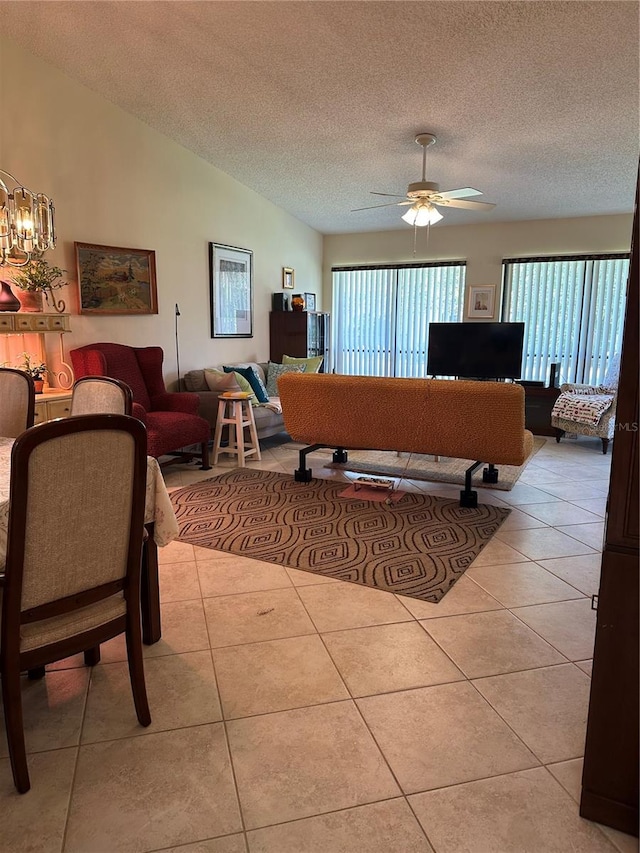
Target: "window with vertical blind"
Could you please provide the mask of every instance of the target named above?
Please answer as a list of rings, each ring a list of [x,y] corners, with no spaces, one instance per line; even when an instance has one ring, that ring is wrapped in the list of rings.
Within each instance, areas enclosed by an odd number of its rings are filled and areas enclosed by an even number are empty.
[[[354,267],[332,268],[333,288],[332,325],[332,367],[340,374],[400,377],[426,377],[429,322],[459,322],[462,317],[465,282],[465,263],[460,261],[396,266]]]
[[[629,254],[555,257],[504,260],[503,320],[525,322],[522,379],[548,381],[550,364],[560,363],[560,382],[601,385],[613,356],[620,355],[629,264]]]

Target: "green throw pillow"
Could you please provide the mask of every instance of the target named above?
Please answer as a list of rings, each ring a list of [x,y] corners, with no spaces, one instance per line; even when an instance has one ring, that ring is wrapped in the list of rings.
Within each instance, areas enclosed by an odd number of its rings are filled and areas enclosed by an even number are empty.
[[[301,364],[281,364],[269,362],[267,376],[267,393],[271,396],[279,397],[277,384],[280,376],[286,373],[301,373],[305,372],[305,367]]]
[[[323,361],[323,356],[318,356],[306,358],[300,358],[283,355],[283,364],[299,364],[304,366],[304,372],[309,373],[318,373]]]

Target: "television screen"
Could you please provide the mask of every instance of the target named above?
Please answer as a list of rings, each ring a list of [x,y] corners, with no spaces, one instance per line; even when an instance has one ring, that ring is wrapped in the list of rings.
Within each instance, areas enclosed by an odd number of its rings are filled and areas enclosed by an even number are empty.
[[[429,323],[429,334],[427,370],[429,375],[481,379],[520,378],[521,372],[524,332],[524,323],[470,323]]]

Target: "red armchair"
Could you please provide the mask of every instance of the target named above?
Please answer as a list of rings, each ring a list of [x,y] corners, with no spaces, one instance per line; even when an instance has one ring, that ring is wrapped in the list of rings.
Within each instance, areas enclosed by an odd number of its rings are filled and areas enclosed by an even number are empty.
[[[166,454],[187,455],[190,459],[194,454],[178,454],[179,449],[196,444],[201,444],[202,469],[209,470],[208,444],[210,436],[210,425],[205,419],[197,415],[199,400],[197,394],[185,392],[170,393],[166,391],[162,372],[163,350],[159,347],[138,348],[114,343],[96,343],[69,351],[76,379],[89,375],[111,377],[123,381],[131,388],[133,396],[133,415],[147,426],[148,454],[157,458]]]

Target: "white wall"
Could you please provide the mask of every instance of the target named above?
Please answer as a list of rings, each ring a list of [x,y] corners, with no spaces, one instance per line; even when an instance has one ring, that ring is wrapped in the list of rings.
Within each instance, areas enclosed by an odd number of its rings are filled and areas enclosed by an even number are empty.
[[[439,260],[467,260],[466,286],[496,284],[498,304],[501,297],[502,271],[502,258],[563,254],[629,252],[631,243],[632,214],[550,220],[538,220],[502,223],[486,223],[458,226],[444,226],[440,223],[430,229],[427,242],[427,229],[418,229],[416,254],[413,258],[413,229],[408,226],[401,230],[324,236],[323,303],[327,310],[331,310],[331,266]]]
[[[136,345],[161,345],[165,353],[165,377],[169,383],[176,378],[174,304],[180,305],[180,372],[217,363],[269,359],[268,319],[272,292],[282,290],[282,266],[295,268],[296,292],[316,292],[321,307],[322,236],[240,183],[11,42],[0,39],[0,165],[28,187],[51,196],[56,206],[58,245],[46,258],[66,270],[71,285],[56,293],[65,299],[72,314],[79,314],[73,241],[156,250],[159,315],[98,317],[85,315],[71,317],[72,333],[65,337],[66,350],[101,340]],[[254,251],[254,337],[249,339],[211,339],[210,332],[208,242],[226,243]],[[56,363],[57,341],[47,337],[48,359]],[[7,267],[1,268],[0,278],[8,280]]]

